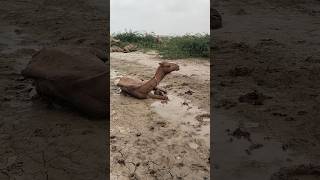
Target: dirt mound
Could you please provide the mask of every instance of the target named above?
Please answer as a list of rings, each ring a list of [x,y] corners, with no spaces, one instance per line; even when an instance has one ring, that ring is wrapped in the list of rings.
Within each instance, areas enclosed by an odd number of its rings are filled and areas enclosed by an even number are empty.
[[[36,89],[39,95],[46,97],[53,101],[63,101],[75,107],[85,113],[92,116],[99,117],[106,117],[106,100],[108,92],[107,89],[107,68],[99,56],[102,55],[91,49],[83,48],[68,48],[65,47],[61,48],[53,48],[43,49],[36,53],[26,68],[22,71],[23,77],[32,78],[35,82]]]
[[[138,50],[137,46],[132,44],[128,44],[130,45],[126,45],[123,49],[125,53],[133,52]]]
[[[110,43],[111,44],[110,51],[113,52],[122,52],[126,53],[133,52],[138,50],[138,47],[136,45],[132,44],[128,44],[124,43],[119,40],[112,37],[111,36]]]
[[[111,36],[110,41],[111,46],[120,46],[120,43],[121,41],[112,37]]]
[[[110,49],[111,52],[123,52],[124,50],[124,49],[118,46],[112,46]]]

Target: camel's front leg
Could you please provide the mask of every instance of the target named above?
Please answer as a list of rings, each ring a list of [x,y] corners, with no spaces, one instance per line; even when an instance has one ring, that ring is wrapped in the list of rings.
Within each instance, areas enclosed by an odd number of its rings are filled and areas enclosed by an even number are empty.
[[[164,95],[165,96],[160,95],[156,95],[156,94],[149,93],[148,96],[149,98],[158,99],[164,100],[168,100],[168,97]]]

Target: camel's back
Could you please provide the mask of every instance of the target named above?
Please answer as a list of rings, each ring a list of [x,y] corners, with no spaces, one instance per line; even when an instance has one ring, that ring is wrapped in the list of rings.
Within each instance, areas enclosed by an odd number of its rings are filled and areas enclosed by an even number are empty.
[[[107,69],[105,63],[95,55],[85,51],[77,51],[77,50],[68,52],[57,48],[52,48],[48,49],[43,49],[34,55],[27,67],[23,70],[22,74],[27,77],[31,78],[35,80],[37,92],[42,95],[48,96],[54,99],[62,100],[73,105],[83,112],[85,112],[94,116],[106,116],[106,102],[108,90],[107,85]]]
[[[64,80],[69,79],[69,80],[86,78],[101,73],[106,72],[106,67],[102,60],[98,59],[95,55],[85,51],[81,53],[81,51],[76,49],[72,51],[66,52],[66,50],[55,48],[51,48],[49,49],[43,49],[34,55],[31,60],[26,69],[22,72],[25,76],[38,79],[57,80]]]
[[[128,77],[122,77],[118,83],[117,82],[117,86],[119,86],[121,88],[137,88],[141,86],[142,84],[142,82]]]

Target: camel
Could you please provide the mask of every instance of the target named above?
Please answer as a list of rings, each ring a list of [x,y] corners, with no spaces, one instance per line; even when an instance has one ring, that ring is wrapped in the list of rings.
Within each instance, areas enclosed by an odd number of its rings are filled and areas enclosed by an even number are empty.
[[[90,116],[99,118],[107,116],[107,96],[108,92],[107,83],[107,67],[104,61],[106,57],[102,57],[103,53],[98,50],[87,48],[61,47],[59,48],[46,48],[42,49],[32,56],[32,59],[22,73],[24,77],[33,79],[38,94],[51,102],[56,102],[70,105]]]
[[[116,85],[120,88],[123,93],[128,94],[136,98],[141,99],[151,98],[155,99],[168,100],[168,98],[165,94],[167,92],[157,87],[160,82],[165,76],[173,71],[178,71],[180,67],[176,64],[167,62],[160,62],[156,72],[153,78],[150,80],[146,82],[133,79],[132,79],[128,77],[122,77]],[[155,91],[152,95],[151,91]]]

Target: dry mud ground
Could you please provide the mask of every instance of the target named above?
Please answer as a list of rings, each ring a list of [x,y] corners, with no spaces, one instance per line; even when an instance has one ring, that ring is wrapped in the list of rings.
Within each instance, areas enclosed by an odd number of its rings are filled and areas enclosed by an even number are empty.
[[[169,74],[165,78],[159,85],[168,91],[170,99],[167,104],[163,104],[158,100],[151,99],[141,100],[120,94],[120,91],[114,83],[122,76],[129,76],[134,78],[147,80],[152,78],[161,59],[154,53],[132,52],[134,53],[111,53],[111,120],[110,124],[111,148],[110,164],[111,168],[111,179],[184,179],[209,179],[210,166],[209,162],[210,120],[210,68],[209,61],[205,59],[172,60],[180,66],[180,71]]]
[[[61,107],[48,108],[45,103],[38,99],[31,99],[34,93],[31,81],[24,79],[19,72],[25,67],[33,53],[42,47],[59,45],[63,44],[89,46],[94,46],[106,49],[107,23],[106,7],[101,7],[102,1],[62,0],[41,0],[37,1],[29,0],[1,0],[0,13],[0,145],[0,180],[22,179],[27,180],[59,179],[89,180],[106,179],[106,149],[105,144],[106,140],[106,121],[94,121],[82,116],[75,112]]]
[[[229,0],[227,1],[216,1],[213,5],[221,12],[223,19],[223,28],[211,32],[213,42],[211,51],[213,56],[212,67],[213,112],[212,119],[214,146],[213,144],[214,179],[247,180],[288,179],[311,180],[320,179],[319,173],[320,151],[320,98],[319,94],[320,90],[320,1],[312,0],[306,1],[300,0],[296,1],[286,0],[282,1],[246,0]]]

